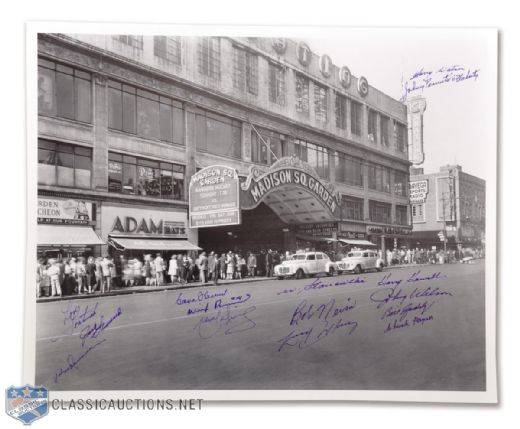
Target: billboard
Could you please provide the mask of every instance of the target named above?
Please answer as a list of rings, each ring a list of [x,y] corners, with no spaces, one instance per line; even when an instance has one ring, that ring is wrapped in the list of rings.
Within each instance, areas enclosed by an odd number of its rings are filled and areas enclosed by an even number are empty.
[[[428,192],[428,180],[426,179],[424,180],[414,181],[409,183],[410,197],[410,203],[414,204],[425,203]]]
[[[220,165],[214,165],[201,170],[192,176],[189,186],[189,222],[190,228],[198,228],[240,224],[239,180],[237,171],[233,168]]]
[[[90,225],[92,222],[92,203],[83,200],[69,199],[61,199],[42,197],[38,197],[37,214],[37,223],[42,224],[81,225]]]

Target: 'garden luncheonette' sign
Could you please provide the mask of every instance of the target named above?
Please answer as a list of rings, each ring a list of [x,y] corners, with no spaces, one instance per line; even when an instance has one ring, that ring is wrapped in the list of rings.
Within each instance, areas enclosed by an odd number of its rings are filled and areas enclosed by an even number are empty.
[[[334,217],[339,209],[340,203],[340,198],[338,193],[334,189],[332,185],[323,182],[309,165],[302,162],[294,157],[287,157],[279,160],[274,164],[267,171],[255,166],[251,168],[251,172],[244,183],[242,183],[241,207],[247,209],[256,207],[263,199],[268,194],[282,188],[292,187],[296,186],[304,189],[309,193],[313,194],[320,203],[327,208]]]

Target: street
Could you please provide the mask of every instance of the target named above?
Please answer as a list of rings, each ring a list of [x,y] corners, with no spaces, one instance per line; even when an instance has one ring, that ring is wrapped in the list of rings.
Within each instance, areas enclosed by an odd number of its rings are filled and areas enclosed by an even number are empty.
[[[52,390],[286,389],[456,390],[475,391],[485,389],[484,259],[474,263],[387,269],[380,273],[346,274],[337,276],[216,286],[211,285],[188,289],[42,303],[37,304],[36,381]]]

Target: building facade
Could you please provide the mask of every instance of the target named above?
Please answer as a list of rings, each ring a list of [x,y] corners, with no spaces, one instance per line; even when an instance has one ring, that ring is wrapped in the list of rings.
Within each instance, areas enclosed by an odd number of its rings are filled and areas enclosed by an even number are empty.
[[[412,245],[419,247],[427,247],[436,246],[441,249],[444,245],[443,236],[448,248],[454,249],[458,247],[485,247],[485,181],[462,171],[462,167],[458,165],[448,165],[440,168],[439,172],[424,175],[423,168],[412,168],[410,190],[413,225]]]
[[[124,249],[138,253],[147,250],[218,250],[274,248],[293,251],[305,241],[323,238],[370,241],[383,248],[406,242],[411,235],[411,212],[408,192],[409,172],[406,105],[369,86],[365,77],[354,77],[346,66],[335,66],[327,55],[317,56],[305,43],[279,38],[180,37],[163,36],[39,34],[38,45],[38,140],[39,252],[101,254]],[[197,171],[217,164],[234,169],[244,185],[255,171],[291,180],[278,171],[284,166],[296,172],[297,182],[284,182],[276,191],[269,189],[254,206],[242,210],[240,225],[190,229],[188,219],[190,179]],[[310,183],[298,182],[306,173]]]

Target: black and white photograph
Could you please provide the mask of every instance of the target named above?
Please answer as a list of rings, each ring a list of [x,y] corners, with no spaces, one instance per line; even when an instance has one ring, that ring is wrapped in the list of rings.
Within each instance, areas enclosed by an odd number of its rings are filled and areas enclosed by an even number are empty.
[[[160,396],[162,392],[193,391],[210,400],[362,400],[497,403],[495,332],[498,35],[496,29],[257,27],[33,23],[27,30],[28,170],[25,378],[63,398],[81,397],[87,392]]]

